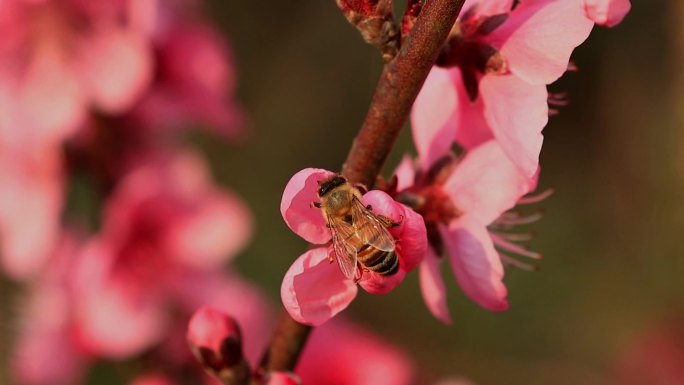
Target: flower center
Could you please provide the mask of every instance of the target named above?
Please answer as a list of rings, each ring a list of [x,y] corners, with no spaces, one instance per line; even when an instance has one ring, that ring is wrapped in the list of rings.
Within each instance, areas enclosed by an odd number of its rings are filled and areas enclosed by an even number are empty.
[[[479,76],[488,74],[503,75],[507,73],[508,69],[506,61],[502,54],[494,47],[486,42],[486,36],[503,24],[508,17],[508,13],[504,13],[490,16],[479,16],[475,14],[475,7],[471,7],[461,19],[456,21],[444,46],[437,60],[436,65],[444,67],[459,67],[467,93],[471,101],[475,101],[478,94],[478,80]]]

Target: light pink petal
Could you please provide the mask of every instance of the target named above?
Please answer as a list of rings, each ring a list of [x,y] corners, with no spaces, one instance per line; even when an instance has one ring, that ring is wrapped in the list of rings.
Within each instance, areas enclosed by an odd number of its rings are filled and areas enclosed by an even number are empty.
[[[457,98],[456,89],[453,78],[452,70],[440,68],[435,66],[430,72],[413,106],[411,114],[411,122],[413,137],[422,167],[427,168],[441,157],[450,152],[457,128]]]
[[[509,12],[513,4],[513,0],[466,0],[462,9],[462,12],[466,12],[473,6],[475,6],[477,11],[476,14],[479,16],[486,16]]]
[[[193,212],[169,224],[170,228],[166,234],[166,247],[178,261],[189,266],[204,268],[218,267],[235,257],[238,252],[246,246],[252,231],[252,220],[251,215],[243,203],[233,194],[228,191],[219,191],[204,195]]]
[[[287,372],[275,371],[277,372],[271,372],[268,376],[265,385],[301,385],[302,383],[300,379],[293,373]]]
[[[485,120],[483,98],[480,94],[475,101],[471,101],[467,94],[459,71],[457,76],[454,76],[454,80],[457,85],[458,93],[458,105],[459,115],[457,125],[456,139],[457,143],[466,149],[469,149],[477,146],[493,137],[489,123]],[[453,70],[458,71],[458,69]]]
[[[17,96],[17,104],[29,124],[28,129],[36,129],[36,138],[52,142],[59,141],[72,134],[83,120],[86,112],[86,96],[78,78],[78,70],[68,63],[56,47],[46,46],[36,53],[28,67],[20,89]]]
[[[405,279],[407,272],[401,265],[401,257],[400,260],[400,267],[397,273],[388,276],[379,274],[372,271],[364,271],[359,279],[358,283],[366,292],[377,295],[387,294],[399,285]]]
[[[116,280],[110,278],[114,261],[113,246],[99,239],[95,239],[86,246],[79,255],[78,263],[74,268],[73,290],[76,294],[74,310],[75,333],[80,344],[85,350],[95,354],[117,359],[125,358],[139,353],[161,340],[166,333],[168,320],[164,309],[165,303],[154,293],[143,292],[140,287],[149,287],[134,281]]]
[[[530,180],[537,174],[539,166],[539,156],[543,141],[542,131],[548,121],[548,93],[545,86],[528,84],[515,76],[485,76],[480,83],[480,94],[485,105],[484,114],[496,139],[506,154]]]
[[[141,36],[130,31],[119,28],[110,28],[95,34],[82,45],[81,50],[83,55],[81,65],[81,73],[89,94],[96,106],[102,110],[111,113],[120,113],[131,106],[147,87],[152,79],[152,55],[151,48]]]
[[[146,37],[152,37],[159,22],[160,2],[159,0],[126,0],[126,10],[127,18],[132,29],[136,31],[139,34]]]
[[[290,229],[310,243],[317,244],[324,244],[330,241],[331,237],[330,231],[326,226],[326,222],[321,210],[311,206],[313,202],[319,202],[317,192],[319,187],[318,182],[326,179],[335,173],[321,169],[307,168],[296,173],[290,180],[285,188],[281,202],[280,208],[283,218]]]
[[[298,322],[315,326],[323,324],[348,306],[355,297],[358,289],[353,280],[345,278],[338,266],[328,261],[329,249],[324,247],[310,250],[301,255],[292,265],[285,275],[281,288],[281,298],[288,313]]]
[[[419,268],[419,274],[421,293],[426,305],[431,313],[442,322],[451,325],[452,321],[449,310],[447,305],[446,290],[440,271],[441,259],[437,256],[432,248],[428,247],[425,257]]]
[[[587,38],[593,26],[592,22],[586,16],[580,1],[576,0],[528,0],[520,3],[510,14],[506,22],[488,36],[488,41],[499,49],[508,62],[510,71],[531,84],[544,85],[549,84],[556,80],[566,71],[572,50]]]
[[[486,227],[475,219],[466,215],[451,223],[448,228],[442,227],[440,231],[445,244],[453,272],[460,287],[469,298],[484,308],[491,311],[503,311],[508,309],[507,290],[502,281],[504,274],[504,270],[498,254],[487,231]]]
[[[5,272],[14,278],[23,279],[35,274],[44,266],[55,246],[59,229],[63,194],[63,180],[61,160],[54,149],[45,149],[32,159],[16,157],[11,157],[6,153],[0,155],[0,233],[0,264]]]
[[[503,213],[514,206],[519,198],[530,191],[530,182],[505,155],[496,141],[490,141],[469,152],[455,170],[446,182],[444,188],[451,197],[457,208],[480,223],[488,225]]]
[[[584,8],[587,15],[591,20],[600,25],[612,27],[620,23],[631,9],[631,4],[630,0],[584,0]]]
[[[416,171],[413,159],[410,155],[406,154],[402,159],[402,160],[395,170],[394,174],[397,178],[397,191],[401,191],[414,185]]]

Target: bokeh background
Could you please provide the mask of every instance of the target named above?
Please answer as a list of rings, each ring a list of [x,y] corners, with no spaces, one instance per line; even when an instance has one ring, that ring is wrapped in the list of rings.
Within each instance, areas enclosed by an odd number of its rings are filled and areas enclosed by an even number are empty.
[[[574,51],[573,60],[580,71],[568,73],[550,89],[567,92],[571,102],[546,126],[540,187],[555,187],[555,194],[538,206],[545,210],[544,219],[528,227],[539,235],[530,245],[545,256],[537,273],[509,269],[506,279],[511,307],[506,313],[491,314],[465,299],[451,278],[447,280],[454,325],[443,326],[428,313],[420,297],[417,274],[411,274],[403,285],[389,295],[378,297],[362,293],[345,313],[405,350],[415,362],[421,382],[430,383],[448,376],[464,376],[481,385],[617,384],[619,360],[645,332],[667,325],[684,325],[673,320],[684,313],[684,116],[684,5],[681,0],[634,1],[632,10],[623,23],[612,29],[596,28],[587,42]],[[208,13],[231,41],[239,78],[238,97],[248,114],[250,133],[242,143],[225,143],[205,134],[194,134],[187,138],[208,154],[216,179],[238,191],[254,213],[257,227],[253,241],[236,262],[245,277],[261,285],[277,304],[281,279],[289,264],[308,246],[285,226],[278,209],[282,190],[290,176],[305,166],[339,170],[363,117],[383,63],[374,48],[364,44],[331,1],[301,0],[282,2],[226,2],[215,0],[206,2]],[[414,153],[408,128],[403,133],[386,167],[387,176],[404,153]],[[12,314],[12,297],[22,289],[6,282],[2,292],[2,314]],[[0,383],[9,383],[3,374]]]

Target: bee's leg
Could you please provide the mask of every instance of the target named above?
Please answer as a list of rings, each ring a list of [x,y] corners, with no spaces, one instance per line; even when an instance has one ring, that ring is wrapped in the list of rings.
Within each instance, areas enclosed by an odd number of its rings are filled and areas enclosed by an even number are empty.
[[[333,263],[334,262],[334,258],[332,254],[328,254],[328,259],[329,263]]]
[[[380,215],[377,215],[377,217],[380,221],[385,227],[395,227],[399,226],[403,223],[404,217],[403,215],[400,216],[400,220],[398,222],[394,222],[391,218]]]
[[[310,206],[312,208],[321,208],[321,203],[319,202],[312,202]]]

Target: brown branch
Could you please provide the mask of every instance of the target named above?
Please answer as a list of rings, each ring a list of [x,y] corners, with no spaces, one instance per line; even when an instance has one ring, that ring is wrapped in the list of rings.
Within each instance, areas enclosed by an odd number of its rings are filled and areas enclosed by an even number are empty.
[[[407,37],[396,58],[386,65],[376,88],[368,113],[347,157],[342,172],[350,181],[372,186],[407,119],[411,107],[463,5],[464,0],[428,0],[419,15],[412,30]]]
[[[367,115],[343,166],[342,173],[352,182],[372,186],[406,121],[412,105],[418,93],[437,57],[462,7],[465,0],[428,0],[422,10],[395,59],[386,64],[377,86]],[[272,371],[293,371],[312,327],[297,323],[285,311],[280,320],[272,341],[264,357],[257,373],[262,375]]]

